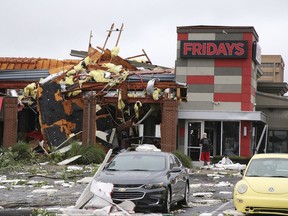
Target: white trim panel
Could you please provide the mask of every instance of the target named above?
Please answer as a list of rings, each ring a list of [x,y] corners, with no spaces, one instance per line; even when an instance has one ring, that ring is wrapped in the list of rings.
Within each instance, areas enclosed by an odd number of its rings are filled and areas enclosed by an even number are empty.
[[[221,111],[199,111],[183,110],[179,110],[178,113],[178,119],[183,119],[204,120],[208,120],[229,121],[244,121],[242,120],[251,121],[260,121],[266,123],[266,116],[263,112],[257,111],[253,112],[253,111],[249,112],[249,111]]]

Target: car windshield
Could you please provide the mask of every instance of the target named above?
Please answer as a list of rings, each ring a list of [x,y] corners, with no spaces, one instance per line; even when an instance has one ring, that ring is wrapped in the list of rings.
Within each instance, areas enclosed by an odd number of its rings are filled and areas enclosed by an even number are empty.
[[[154,155],[118,155],[110,162],[106,169],[108,170],[121,171],[160,171],[165,169],[166,165],[165,161],[166,161],[164,156]]]
[[[248,168],[245,176],[250,177],[280,177],[288,178],[288,159],[280,158],[264,158],[260,159],[253,159],[250,164]]]

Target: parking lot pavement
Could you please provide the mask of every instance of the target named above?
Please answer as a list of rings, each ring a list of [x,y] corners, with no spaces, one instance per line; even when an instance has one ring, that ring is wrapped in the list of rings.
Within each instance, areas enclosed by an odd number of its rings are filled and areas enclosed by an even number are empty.
[[[65,176],[62,173],[62,168],[52,167],[48,166],[46,169],[55,171],[54,175],[47,173],[39,175],[44,171],[40,169],[38,174],[26,173],[15,173],[15,175],[2,175],[1,182],[1,189],[0,208],[1,206],[0,214],[8,215],[9,208],[11,215],[15,209],[26,208],[47,208],[60,206],[64,207],[74,205],[86,186],[86,183],[80,183],[84,176],[92,177],[91,172],[84,172],[80,175],[75,172],[71,172],[77,174],[77,178],[62,180],[57,178],[57,176]],[[234,208],[232,200],[234,186],[241,177],[238,171],[232,170],[214,170],[216,169],[207,170],[198,168],[194,168],[190,173],[190,187],[189,206],[185,208],[176,207],[172,209],[175,216],[194,216],[203,214],[218,215],[228,210],[232,211]],[[69,170],[75,167],[67,167],[64,171],[66,177]]]
[[[187,208],[175,209],[173,214],[176,216],[185,216],[189,215],[192,216],[196,215],[207,216],[211,215],[215,216],[222,215],[243,215],[235,211],[233,200],[233,195],[234,185],[240,180],[242,176],[238,170],[225,170],[213,169],[207,170],[198,168],[194,170],[190,175],[190,188],[189,205]]]

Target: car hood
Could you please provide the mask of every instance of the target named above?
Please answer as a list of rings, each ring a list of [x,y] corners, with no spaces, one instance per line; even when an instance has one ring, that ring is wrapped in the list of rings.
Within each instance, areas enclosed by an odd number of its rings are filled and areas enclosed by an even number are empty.
[[[246,177],[246,179],[245,180],[252,190],[258,193],[269,194],[284,194],[288,193],[288,189],[287,184],[288,186],[288,178],[283,178],[261,177],[263,178],[255,177]]]
[[[161,172],[157,172],[139,171],[111,171],[103,170],[100,175],[96,178],[97,181],[108,182],[114,184],[139,184],[152,183],[156,183],[157,181],[161,181],[161,182],[165,180],[163,176],[165,176],[165,173]]]

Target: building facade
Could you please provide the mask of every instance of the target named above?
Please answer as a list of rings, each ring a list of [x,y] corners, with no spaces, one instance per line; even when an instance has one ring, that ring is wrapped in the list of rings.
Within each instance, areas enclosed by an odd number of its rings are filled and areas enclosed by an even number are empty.
[[[284,69],[285,65],[283,59],[281,55],[261,55],[261,68],[263,72],[263,74],[258,80],[258,82],[274,82],[279,83],[284,81]]]
[[[266,144],[264,148],[266,153],[288,153],[288,97],[284,95],[288,92],[288,86],[286,82],[284,82],[284,72],[285,64],[281,55],[262,55],[261,59],[261,68],[263,72],[263,76],[258,79],[257,86],[256,102],[257,104],[256,109],[264,113],[268,117],[267,120],[268,129],[267,140]]]
[[[178,148],[188,155],[194,160],[199,160],[200,150],[199,141],[203,133],[206,132],[213,143],[212,156],[223,155],[250,156],[257,149],[258,143],[262,141],[266,126],[266,117],[263,112],[255,111],[256,101],[257,78],[263,75],[260,68],[261,54],[261,50],[258,44],[258,35],[253,27],[217,26],[185,26],[177,28],[177,44],[176,77],[177,81],[186,82],[188,86],[187,102],[180,104],[178,115]]]

